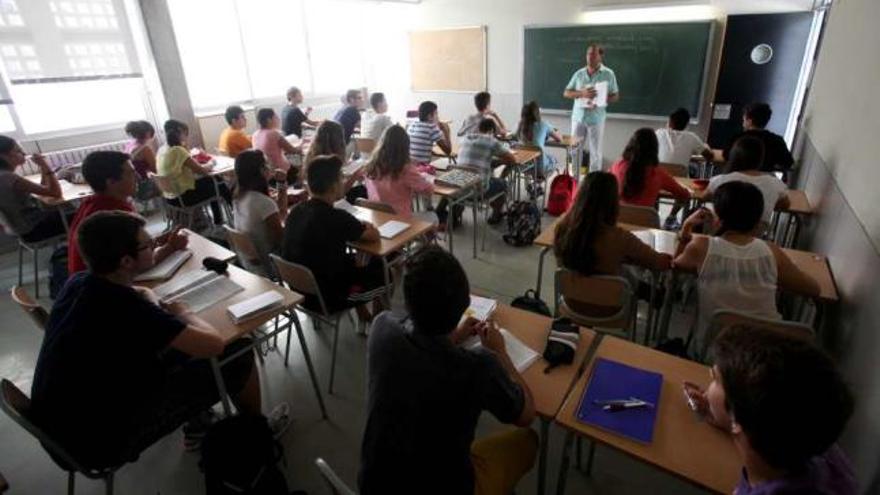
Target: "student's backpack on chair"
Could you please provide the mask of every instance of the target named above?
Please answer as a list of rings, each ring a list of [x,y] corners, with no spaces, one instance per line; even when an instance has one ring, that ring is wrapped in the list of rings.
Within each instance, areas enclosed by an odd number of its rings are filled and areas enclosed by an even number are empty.
[[[503,240],[508,244],[518,247],[531,245],[535,238],[540,234],[541,226],[541,212],[535,204],[529,201],[517,201],[510,206],[507,213],[507,233],[503,235]]]
[[[558,216],[567,212],[573,202],[577,186],[575,179],[566,172],[556,176],[551,183],[546,210],[550,216]]]
[[[283,456],[282,446],[274,439],[266,418],[261,416],[243,414],[226,418],[211,426],[202,442],[202,456],[200,464],[205,476],[207,495],[289,495],[289,491],[286,480],[278,465]]]

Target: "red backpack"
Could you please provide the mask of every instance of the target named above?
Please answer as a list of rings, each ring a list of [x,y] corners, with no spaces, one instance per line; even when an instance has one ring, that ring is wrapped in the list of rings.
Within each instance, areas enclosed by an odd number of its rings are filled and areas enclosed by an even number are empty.
[[[573,201],[575,195],[577,184],[574,178],[566,172],[556,176],[551,183],[546,210],[549,215],[556,216],[564,214],[570,207]]]

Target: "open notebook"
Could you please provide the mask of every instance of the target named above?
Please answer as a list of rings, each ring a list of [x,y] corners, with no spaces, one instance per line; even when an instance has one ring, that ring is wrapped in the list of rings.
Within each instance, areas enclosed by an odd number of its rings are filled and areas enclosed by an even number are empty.
[[[499,329],[504,339],[507,353],[517,371],[521,373],[525,370],[539,358],[540,354],[526,345],[506,329]],[[482,347],[479,337],[474,336],[466,340],[462,345],[468,349],[476,349]]]
[[[671,232],[653,230],[639,230],[632,233],[644,243],[656,251],[663,253],[674,254],[677,243],[677,235]]]
[[[157,264],[150,269],[142,273],[135,277],[134,281],[139,282],[147,281],[164,280],[171,278],[174,274],[193,254],[191,250],[179,250],[166,257],[163,261]]]
[[[186,304],[192,312],[197,313],[245,289],[227,277],[211,271],[201,270],[193,270],[155,288],[154,291],[161,301],[166,303],[179,302]]]

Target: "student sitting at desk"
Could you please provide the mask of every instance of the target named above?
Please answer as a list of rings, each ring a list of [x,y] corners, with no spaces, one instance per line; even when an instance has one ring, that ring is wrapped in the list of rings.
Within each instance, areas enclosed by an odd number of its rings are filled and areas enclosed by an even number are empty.
[[[364,122],[362,126],[363,130],[361,134],[363,138],[370,139],[377,141],[381,138],[384,131],[393,125],[391,117],[387,115],[388,105],[384,93],[377,92],[370,95],[370,101],[371,109],[366,112],[363,120]]]
[[[491,108],[491,95],[487,92],[479,92],[474,97],[474,101],[477,113],[464,120],[457,134],[460,137],[476,132],[480,122],[484,119],[491,119],[495,122],[498,134],[502,136],[506,135],[508,131],[500,118]]]
[[[629,263],[655,270],[665,270],[671,267],[672,259],[669,255],[656,252],[632,233],[617,225],[619,206],[617,181],[611,173],[595,171],[588,174],[581,185],[572,208],[559,222],[555,231],[554,251],[559,265],[584,275],[620,275],[623,263]]]
[[[854,400],[830,356],[806,339],[784,334],[777,330],[746,326],[734,326],[720,333],[713,344],[714,365],[711,370],[713,379],[706,392],[693,383],[684,383],[684,389],[692,408],[710,424],[730,434],[743,463],[741,479],[734,491],[734,495],[775,495],[792,494],[855,495],[858,491],[855,475],[848,459],[836,443],[853,412]]]
[[[288,89],[286,95],[288,103],[283,108],[281,112],[282,129],[285,136],[294,135],[301,138],[303,137],[303,124],[312,127],[316,127],[321,123],[308,118],[313,108],[309,107],[304,111],[299,107],[303,101],[303,95],[299,88],[294,86]]]
[[[393,207],[396,213],[405,218],[416,217],[437,224],[439,219],[436,214],[430,211],[413,213],[412,204],[415,195],[431,195],[435,189],[433,183],[423,177],[410,161],[409,152],[410,142],[406,131],[398,125],[393,125],[386,130],[365,168],[366,184],[369,200],[385,203]]]
[[[535,418],[535,407],[531,391],[507,354],[504,339],[492,322],[479,323],[471,318],[459,323],[471,300],[467,276],[454,256],[436,246],[424,247],[407,260],[403,285],[407,315],[383,312],[373,323],[368,341],[367,358],[368,385],[367,420],[362,444],[359,486],[360,494],[511,494],[520,480],[533,466],[538,445],[537,436],[529,427]],[[475,431],[481,411],[488,411],[501,422],[521,427],[497,433],[475,440]],[[465,349],[459,345],[474,334],[479,336],[483,348]]]
[[[338,122],[331,120],[325,120],[318,128],[310,146],[304,162],[304,175],[308,176],[308,166],[316,157],[331,155],[339,158],[343,164],[348,163],[343,127]],[[368,196],[365,186],[355,184],[362,179],[362,173],[358,172],[345,179],[344,185],[347,200],[353,204],[357,198],[367,198]]]
[[[531,101],[523,106],[521,113],[521,119],[518,126],[517,133],[517,137],[520,142],[526,145],[535,146],[541,148],[542,158],[542,162],[538,172],[539,174],[538,181],[544,181],[546,177],[556,171],[558,167],[557,160],[551,155],[546,152],[545,144],[549,138],[556,142],[562,142],[562,135],[548,123],[542,120],[538,103],[535,101]]]
[[[233,209],[234,228],[246,235],[250,238],[259,255],[262,266],[256,267],[245,259],[245,269],[264,275],[268,273],[270,264],[269,254],[279,252],[283,235],[282,212],[286,217],[287,209],[287,175],[281,169],[273,169],[268,166],[263,152],[256,150],[248,150],[241,153],[235,160],[236,187],[234,192]],[[272,199],[269,188],[269,178],[274,176],[277,189],[276,199]]]
[[[418,108],[419,120],[410,124],[407,130],[410,138],[410,157],[417,167],[429,167],[432,160],[432,152],[434,144],[438,145],[447,155],[451,155],[451,142],[448,125],[439,121],[437,104],[430,101],[423,101]]]
[[[362,305],[372,300],[377,308],[382,304],[378,297],[385,291],[383,266],[379,259],[373,259],[365,266],[358,266],[353,255],[347,253],[347,243],[358,241],[380,241],[380,234],[374,225],[361,221],[346,211],[334,207],[334,203],[344,197],[345,191],[343,183],[342,162],[336,155],[316,156],[309,164],[307,170],[307,183],[311,198],[293,208],[286,219],[281,251],[283,259],[306,266],[311,270],[320,289],[328,311],[334,313],[356,305],[361,321],[370,321],[370,312]],[[320,312],[321,308],[317,298],[307,295],[304,304],[308,307]]]
[[[26,163],[26,155],[20,146],[14,139],[0,135],[0,223],[7,234],[19,236],[25,242],[39,242],[65,233],[65,227],[59,212],[54,209],[44,209],[39,206],[34,195],[49,198],[61,199],[62,195],[61,187],[53,171],[42,155],[38,154],[31,155],[31,160],[40,168],[41,182],[37,184],[17,174],[16,169]]]
[[[234,158],[241,152],[251,148],[251,139],[244,130],[247,124],[247,119],[244,111],[241,106],[234,105],[228,107],[225,112],[224,116],[229,126],[223,130],[220,136],[218,147],[219,151],[229,157]]]
[[[476,132],[467,135],[461,140],[458,161],[459,166],[475,168],[480,172],[483,178],[483,196],[487,198],[501,194],[490,203],[493,211],[487,222],[494,225],[501,222],[506,195],[507,184],[503,179],[494,177],[493,172],[493,160],[497,160],[506,165],[516,165],[516,158],[506,145],[494,137],[497,131],[495,120],[485,118],[480,122]]]
[[[252,136],[253,149],[262,151],[268,163],[272,168],[283,171],[287,176],[287,182],[296,184],[299,173],[297,169],[292,166],[286,155],[301,154],[301,149],[295,147],[278,131],[280,120],[274,110],[270,108],[261,108],[257,113],[257,119],[259,128]]]
[[[755,137],[761,140],[764,146],[764,157],[759,169],[764,172],[773,172],[780,171],[786,174],[792,167],[794,160],[783,137],[765,129],[772,116],[772,109],[767,103],[752,103],[745,108],[742,119],[743,132],[733,138],[730,143],[735,143],[739,138],[746,135]],[[731,146],[724,150],[725,161],[729,159],[731,152]]]
[[[34,421],[78,460],[89,468],[110,467],[135,460],[143,450],[221,400],[208,358],[230,356],[250,344],[244,338],[225,347],[217,330],[179,303],[162,304],[150,289],[132,286],[135,275],[153,266],[152,241],[144,228],[145,220],[130,213],[101,211],[91,216],[79,226],[78,242],[90,271],[76,274],[67,282],[52,307],[36,367],[31,393]],[[261,407],[259,376],[253,362],[253,352],[247,352],[221,367],[226,387],[241,412],[260,415]],[[279,435],[289,423],[289,408],[284,404],[271,413],[270,427]],[[195,431],[185,427],[187,447],[199,447]]]
[[[679,184],[667,171],[659,167],[658,150],[658,141],[655,132],[649,128],[641,128],[635,132],[629,141],[624,151],[622,159],[613,165],[611,173],[615,175],[619,183],[621,202],[625,204],[654,208],[656,204],[661,191],[667,191],[673,196],[678,204],[678,209],[691,198],[690,192]],[[671,223],[669,217],[666,222]]]
[[[166,135],[166,145],[161,149],[158,159],[158,175],[168,178],[173,191],[164,191],[164,195],[167,201],[174,203],[179,201],[186,205],[192,205],[216,197],[217,192],[227,203],[231,202],[231,195],[225,183],[221,181],[215,182],[210,169],[197,163],[190,155],[188,147],[189,128],[185,123],[171,119],[164,124]],[[223,214],[218,201],[214,200],[210,204],[215,225],[223,224]],[[196,174],[202,175],[196,180]]]
[[[658,129],[655,131],[658,142],[658,158],[661,163],[668,163],[688,166],[693,155],[699,154],[709,161],[713,159],[711,148],[705,143],[693,132],[686,130],[691,117],[687,109],[679,108],[670,114],[667,123],[667,127]]]
[[[96,151],[89,154],[82,163],[82,175],[95,194],[84,199],[69,223],[68,248],[68,274],[72,275],[87,269],[87,265],[80,251],[77,234],[79,226],[85,219],[100,211],[119,211],[135,213],[131,200],[135,192],[136,184],[136,175],[127,154],[115,151]],[[177,250],[187,247],[187,237],[173,230],[154,251],[154,260],[158,263]]]
[[[155,129],[150,122],[142,120],[128,122],[124,130],[131,139],[122,150],[130,155],[132,164],[137,174],[137,190],[134,196],[141,200],[149,200],[158,196],[159,192],[154,182],[149,179],[149,173],[157,173],[157,161],[155,148]]]
[[[346,106],[339,110],[334,117],[333,120],[341,124],[344,132],[344,142],[348,144],[352,135],[359,126],[361,122],[361,117],[360,112],[363,105],[363,93],[359,90],[355,89],[351,89],[346,92],[345,99]]]
[[[798,268],[779,247],[757,237],[763,229],[761,218],[764,210],[762,193],[752,184],[734,181],[722,185],[715,190],[714,201],[715,214],[703,207],[690,216],[682,227],[674,264],[677,268],[698,274],[700,336],[704,336],[715,311],[724,309],[742,312],[755,317],[781,319],[776,303],[777,288],[794,289],[801,294],[818,296],[820,289],[817,282]],[[714,236],[692,236],[693,229],[700,225],[707,229],[718,227]]]
[[[731,149],[727,166],[726,172],[711,179],[704,195],[705,200],[711,200],[717,188],[726,183],[733,181],[747,182],[758,188],[761,192],[764,202],[764,210],[762,216],[762,221],[769,225],[774,209],[779,208],[786,208],[791,204],[787,194],[787,186],[773,174],[760,171],[764,151],[762,141],[752,136],[745,135],[736,141]]]

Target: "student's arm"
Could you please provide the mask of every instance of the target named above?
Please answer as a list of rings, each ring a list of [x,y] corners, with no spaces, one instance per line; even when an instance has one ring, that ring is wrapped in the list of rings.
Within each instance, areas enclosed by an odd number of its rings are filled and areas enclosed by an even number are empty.
[[[360,237],[360,241],[371,242],[379,241],[381,237],[377,227],[371,223],[364,221],[363,224],[363,231]]]
[[[156,263],[160,262],[176,251],[187,248],[188,242],[188,236],[180,232],[179,228],[176,228],[166,236],[161,245],[154,250],[154,259]]]
[[[275,212],[264,219],[264,222],[267,233],[272,246],[280,246],[283,236],[284,228],[281,219],[281,212]]]
[[[140,159],[147,164],[148,169],[153,173],[157,173],[157,162],[156,155],[154,151],[151,146],[144,146],[139,156]]]
[[[656,251],[640,240],[635,235],[630,232],[624,231],[624,254],[627,259],[639,266],[653,270],[669,270],[672,266],[672,256],[668,254],[660,253]]]
[[[495,122],[497,126],[497,132],[500,134],[506,135],[508,131],[506,127],[498,114],[494,111],[490,111],[489,114]]]
[[[170,343],[171,347],[193,357],[200,358],[208,358],[220,355],[224,349],[224,342],[217,332],[211,325],[195,315],[184,303],[169,303],[160,305],[167,313],[171,313],[187,326],[178,333]],[[144,297],[154,303],[155,295],[149,289],[141,288],[136,288]]]
[[[21,177],[17,176],[13,185],[14,189],[40,196],[54,198],[62,198],[62,193],[61,186],[56,177],[43,156],[39,154],[35,154],[31,157],[34,163],[38,165],[41,173],[41,181],[39,185]]]
[[[661,185],[662,189],[669,192],[676,199],[680,201],[687,201],[691,199],[691,194],[689,190],[681,185],[670,175],[664,169],[658,169],[661,175]]]
[[[562,135],[557,129],[553,128],[551,128],[549,135],[552,140],[556,142],[562,142]]]
[[[301,148],[294,147],[281,133],[277,133],[278,143],[280,147],[285,154],[301,154]]]
[[[499,142],[499,151],[494,154],[501,162],[508,165],[512,165],[516,164],[516,158],[512,151],[503,146],[502,147]]]
[[[523,395],[523,406],[518,416],[511,422],[517,426],[528,427],[534,421],[536,414],[534,400],[532,393],[528,385],[513,364],[506,350],[504,339],[492,320],[478,325],[476,329],[481,341],[482,345],[494,353],[502,367],[513,382],[517,384],[522,391]]]
[[[451,156],[452,152],[451,144],[450,131],[448,125],[442,122],[438,122],[437,124],[439,131],[433,136],[435,142],[447,156]]]
[[[183,164],[183,168],[184,167],[188,168],[197,174],[204,175],[210,175],[212,170],[197,163],[192,157],[188,157]]]
[[[697,226],[704,225],[711,225],[715,218],[713,213],[709,210],[705,208],[700,208],[686,219],[681,229],[674,259],[673,266],[677,269],[693,272],[697,272],[702,265],[706,255],[708,247],[708,238],[703,236],[696,238],[693,237],[693,231]]]
[[[434,185],[424,177],[411,165],[406,165],[404,169],[403,174],[401,177],[404,185],[416,193],[423,194],[433,193],[434,189]]]
[[[778,283],[779,287],[785,290],[814,297],[820,296],[820,288],[816,280],[798,268],[784,252],[777,245],[768,242],[777,264]]]

